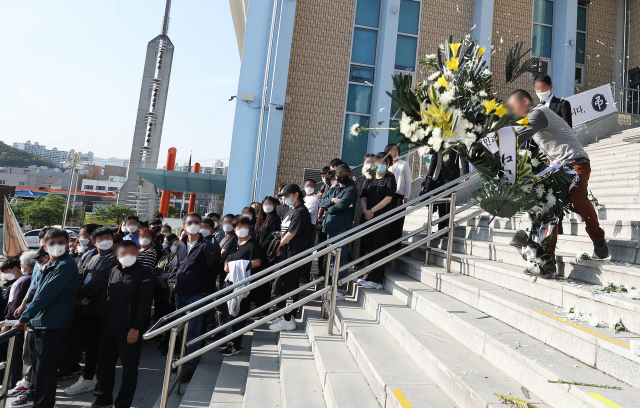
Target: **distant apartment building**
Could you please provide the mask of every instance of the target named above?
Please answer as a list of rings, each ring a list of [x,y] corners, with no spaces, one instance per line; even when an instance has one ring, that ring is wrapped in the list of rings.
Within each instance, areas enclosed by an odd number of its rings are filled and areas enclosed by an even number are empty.
[[[200,166],[200,174],[212,174],[217,175],[226,176],[228,172],[228,166],[225,165],[224,162],[220,160],[216,160],[213,166]],[[180,165],[176,163],[174,170],[180,172],[189,172],[189,165],[187,164]],[[191,168],[193,171],[193,163]]]
[[[118,191],[123,185],[123,181],[116,181],[88,179],[83,179],[80,190],[86,192],[110,192],[114,193]]]
[[[59,150],[55,147],[52,149],[47,149],[45,145],[42,145],[37,142],[32,143],[28,140],[23,143],[14,142],[13,147],[33,154],[41,158],[50,160],[56,167],[62,168],[70,153],[74,153],[73,149],[69,151]],[[82,159],[84,163],[93,163],[94,153],[90,151],[86,153],[82,153]]]

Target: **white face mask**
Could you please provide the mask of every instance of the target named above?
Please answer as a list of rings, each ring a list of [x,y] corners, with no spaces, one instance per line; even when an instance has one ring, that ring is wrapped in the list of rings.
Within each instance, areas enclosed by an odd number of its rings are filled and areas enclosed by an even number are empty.
[[[270,205],[265,205],[264,204],[263,209],[265,213],[270,213],[274,210],[274,206]]]
[[[305,190],[306,194],[314,194],[312,193],[316,190],[312,187],[306,187]]]
[[[47,246],[47,253],[51,256],[56,258],[64,254],[66,250],[66,245],[57,244],[55,245]]]
[[[27,275],[29,273],[26,267],[21,266],[21,271],[23,275]]]
[[[551,90],[548,91],[539,93],[536,93],[540,101],[545,101],[551,94]]]
[[[136,256],[132,255],[126,255],[118,259],[120,263],[120,264],[125,267],[128,267],[132,265],[136,262],[137,258]]]
[[[241,228],[241,229],[236,230],[236,235],[241,238],[243,238],[249,235],[249,229],[245,228]]]
[[[207,237],[211,234],[211,230],[206,228],[202,228],[201,230],[200,228],[200,232],[203,236]]]
[[[243,214],[243,217],[247,218],[248,220],[252,220],[252,215],[250,214]]]
[[[198,224],[190,224],[192,225],[187,225],[186,228],[185,228],[188,233],[192,235],[198,233],[200,230],[200,225]]]
[[[229,232],[233,231],[233,226],[230,224],[224,224],[223,226],[223,230],[228,233]]]
[[[79,254],[83,254],[86,250],[86,246],[82,246],[82,245],[77,247],[77,251]]]
[[[174,254],[177,252],[177,245],[173,245],[171,248],[171,253]]]
[[[338,183],[337,178],[336,180],[332,180],[331,183],[332,186],[336,186]]]
[[[15,275],[11,273],[2,273],[0,276],[0,280],[5,281],[11,281],[15,279]]]
[[[138,230],[138,226],[136,225],[131,225],[127,227],[127,231],[132,234],[136,232]]]
[[[111,248],[113,245],[113,241],[111,240],[104,240],[96,244],[96,247],[101,250],[105,251],[111,249]]]
[[[89,243],[89,239],[85,238],[81,239],[79,239],[79,243],[83,246],[87,246]]]
[[[219,226],[218,222],[214,221],[214,228],[218,228],[218,224]]]
[[[166,243],[162,243],[162,249],[165,250],[168,246],[168,244]]]
[[[162,232],[163,237],[164,236],[167,236],[171,234],[168,232]]]
[[[151,242],[152,241],[148,238],[144,237],[139,239],[139,242],[141,246],[146,246],[150,244]]]

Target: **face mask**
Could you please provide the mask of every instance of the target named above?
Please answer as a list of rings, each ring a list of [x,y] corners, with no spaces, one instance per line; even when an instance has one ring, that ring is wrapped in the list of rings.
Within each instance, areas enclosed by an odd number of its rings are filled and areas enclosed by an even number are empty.
[[[174,254],[177,252],[177,246],[175,245],[171,247],[171,253]]]
[[[305,190],[306,193],[309,194],[314,194],[312,193],[316,190],[312,187],[306,187]]]
[[[85,238],[83,239],[79,239],[79,243],[83,246],[87,246],[89,242],[89,239]]]
[[[219,226],[218,222],[214,221],[214,228],[218,228],[218,224]]]
[[[248,218],[246,219],[252,220],[252,215],[250,214],[243,214],[243,217]]]
[[[141,238],[140,237],[139,242],[141,246],[146,246],[150,244],[151,242],[151,240],[150,239],[145,237],[146,238]]]
[[[47,252],[50,256],[57,257],[58,257],[64,254],[66,250],[66,246],[61,244],[55,244],[47,247]]]
[[[335,181],[334,179],[331,183],[332,186],[334,186],[338,184],[337,178]]]
[[[132,234],[136,232],[138,230],[138,226],[136,225],[131,225],[127,227],[128,232]]]
[[[387,168],[387,166],[381,164],[377,166],[376,173],[379,174],[384,174],[386,172]]]
[[[132,265],[136,262],[137,258],[136,256],[132,255],[126,255],[118,259],[120,263],[120,264],[125,267],[128,267]]]
[[[549,89],[549,91],[538,93],[536,93],[538,97],[541,101],[545,101],[551,94],[551,92]]]
[[[198,233],[200,230],[200,225],[198,224],[192,224],[187,226],[186,227],[186,231],[190,234],[192,235]]]
[[[206,229],[204,228],[200,230],[200,233],[204,236],[206,237],[210,235],[211,231],[210,229]]]
[[[274,206],[270,205],[265,205],[263,208],[263,209],[265,212],[266,213],[270,213],[274,210]]]
[[[86,250],[86,247],[81,245],[77,247],[77,251],[79,254],[83,254]]]
[[[348,175],[341,175],[337,177],[337,179],[339,183],[344,185],[345,184],[350,180],[350,176]]]
[[[113,241],[111,240],[105,240],[96,244],[97,248],[104,251],[111,249],[111,248],[113,245]]]
[[[166,243],[162,243],[162,249],[165,250],[168,246],[168,244]]]
[[[249,229],[245,228],[243,228],[236,230],[236,233],[238,237],[243,238],[249,235]]]
[[[15,275],[11,273],[2,273],[0,276],[0,280],[5,281],[11,281],[15,279]]]
[[[162,234],[163,236],[167,236],[171,234],[167,232],[163,232]]]
[[[21,271],[23,275],[25,275],[29,273],[27,269],[28,268],[22,267],[21,266]]]
[[[285,197],[285,204],[290,207],[293,207],[294,203],[290,198]]]
[[[232,231],[233,231],[233,226],[230,224],[224,224],[223,226],[223,230],[228,233]]]

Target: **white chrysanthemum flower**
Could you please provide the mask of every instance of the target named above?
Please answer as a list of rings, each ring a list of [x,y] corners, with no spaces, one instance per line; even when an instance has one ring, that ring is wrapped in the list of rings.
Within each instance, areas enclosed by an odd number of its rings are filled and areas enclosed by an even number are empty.
[[[593,317],[589,319],[588,324],[593,327],[598,327],[600,323],[600,319],[597,317]]]
[[[370,179],[372,176],[369,171],[372,165],[368,163],[367,163],[363,165],[362,169],[362,173],[366,178]]]
[[[412,127],[412,119],[404,112],[402,112],[402,117],[400,121],[399,122],[399,127],[400,133],[401,133],[407,137],[411,137],[411,133],[413,132]]]
[[[350,134],[354,136],[358,136],[359,135],[358,128],[360,127],[359,123],[354,123],[350,128]]]
[[[522,190],[526,193],[530,193],[533,187],[533,184],[526,184],[522,186]]]
[[[429,146],[423,146],[418,149],[418,154],[422,156],[424,156],[430,153],[431,149]]]
[[[422,141],[424,138],[426,134],[424,128],[420,127],[414,132],[414,136],[417,140],[415,141]]]
[[[480,134],[483,130],[483,126],[480,124],[476,124],[478,125],[475,125],[473,129],[475,133],[476,133]]]
[[[433,137],[441,138],[442,132],[440,127],[437,127],[433,129],[432,134]]]
[[[536,158],[531,158],[531,164],[534,168],[535,167],[539,166],[541,162]]]
[[[476,136],[474,133],[468,132],[467,132],[463,142],[468,148],[472,146],[475,142],[476,140]]]
[[[535,206],[531,208],[531,211],[536,213],[541,212],[542,209],[537,205],[535,205]]]
[[[491,71],[487,68],[485,68],[485,69],[482,73],[483,76],[487,77],[492,75]]]
[[[448,106],[450,102],[454,100],[455,98],[455,89],[451,88],[440,94],[439,99],[440,104],[444,106]]]
[[[437,58],[436,54],[429,54],[427,55],[426,55],[425,59],[428,60],[435,60]]]
[[[552,195],[554,192],[552,188],[550,188],[547,190],[547,194],[549,195]]]
[[[554,206],[556,206],[555,205],[557,201],[556,197],[552,194],[548,194],[550,195],[547,195],[547,204],[550,208]]]
[[[538,197],[541,198],[542,198],[545,193],[543,185],[538,185],[535,190]]]
[[[609,324],[609,329],[615,330],[616,325],[621,324],[621,318],[619,317],[614,317],[612,321]]]
[[[431,82],[436,81],[441,75],[440,71],[436,71],[428,77],[428,80]]]
[[[478,96],[484,98],[488,97],[487,96],[487,92],[485,90],[481,90],[478,92]]]
[[[444,68],[443,72],[445,77],[451,77],[453,73],[452,74],[452,70],[448,68]]]
[[[469,89],[473,89],[474,83],[472,81],[468,81],[466,82],[465,82],[464,86]]]

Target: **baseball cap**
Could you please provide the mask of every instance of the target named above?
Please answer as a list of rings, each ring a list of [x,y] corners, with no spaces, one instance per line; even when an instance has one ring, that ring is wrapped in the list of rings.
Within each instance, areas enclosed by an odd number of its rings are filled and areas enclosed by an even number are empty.
[[[294,183],[290,183],[285,185],[282,190],[282,193],[278,194],[278,197],[282,197],[293,193],[301,193],[301,189],[298,185]]]

